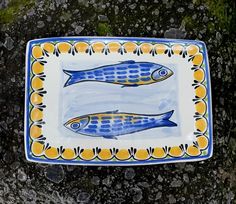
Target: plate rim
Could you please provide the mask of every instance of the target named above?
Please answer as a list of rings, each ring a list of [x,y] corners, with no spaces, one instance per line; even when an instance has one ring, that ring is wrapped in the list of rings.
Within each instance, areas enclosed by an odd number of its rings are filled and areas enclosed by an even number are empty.
[[[207,50],[206,45],[203,41],[195,40],[175,39],[157,38],[135,37],[122,37],[88,36],[71,36],[67,37],[55,37],[43,38],[35,39],[28,41],[26,49],[26,57],[25,61],[26,65],[25,74],[25,101],[24,124],[24,133],[25,155],[27,160],[32,162],[43,163],[55,164],[78,165],[103,166],[123,166],[150,165],[167,163],[184,162],[201,161],[212,157],[213,153],[213,124],[212,105],[211,82],[209,62]],[[30,113],[29,109],[30,99],[30,68],[31,66],[30,57],[32,53],[32,45],[37,43],[41,43],[51,41],[58,41],[58,42],[70,40],[93,41],[91,40],[97,41],[101,40],[102,42],[106,41],[108,42],[113,40],[122,41],[138,41],[142,42],[167,43],[190,43],[202,46],[203,50],[202,52],[205,65],[206,80],[207,86],[207,93],[208,99],[207,103],[209,135],[209,139],[208,154],[204,155],[185,157],[162,159],[145,160],[123,161],[88,161],[84,160],[80,161],[75,160],[71,161],[54,159],[42,159],[33,157],[30,153],[31,153],[29,141],[30,134],[29,133],[29,121]]]

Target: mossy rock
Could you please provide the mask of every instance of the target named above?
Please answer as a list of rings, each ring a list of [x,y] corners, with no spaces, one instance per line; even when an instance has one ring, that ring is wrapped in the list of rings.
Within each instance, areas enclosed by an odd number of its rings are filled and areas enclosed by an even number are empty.
[[[111,30],[110,24],[109,26],[107,23],[99,23],[96,29],[97,34],[101,36],[111,35],[112,31]]]

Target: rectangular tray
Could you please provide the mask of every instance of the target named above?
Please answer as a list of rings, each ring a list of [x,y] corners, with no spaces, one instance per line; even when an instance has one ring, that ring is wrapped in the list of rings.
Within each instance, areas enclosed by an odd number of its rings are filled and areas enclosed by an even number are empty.
[[[145,38],[101,37],[61,37],[30,40],[27,45],[26,59],[25,114],[25,150],[27,160],[34,162],[81,165],[143,165],[176,162],[196,161],[211,158],[213,150],[212,131],[211,93],[209,69],[207,52],[205,44],[201,41]]]

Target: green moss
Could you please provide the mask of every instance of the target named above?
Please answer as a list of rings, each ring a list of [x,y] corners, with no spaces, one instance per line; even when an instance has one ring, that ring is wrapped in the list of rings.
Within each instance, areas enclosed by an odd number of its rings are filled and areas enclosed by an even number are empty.
[[[111,32],[111,27],[106,23],[99,23],[96,29],[97,34],[101,36],[110,35],[111,35],[112,31]]]
[[[8,5],[7,8],[1,9],[0,12],[0,23],[11,23],[16,19],[17,19],[20,10],[24,10],[28,8],[29,8],[34,5],[34,1],[32,0],[10,0]]]
[[[232,16],[229,16],[227,10],[228,10],[228,6],[227,2],[224,1],[226,0],[208,0],[207,2],[206,0],[206,5],[207,5],[211,13],[215,16],[216,16],[219,21],[219,24],[220,22],[221,26],[225,26],[228,25],[229,21],[231,20],[230,17]]]
[[[189,28],[190,29],[194,27],[194,23],[192,18],[190,16],[186,16],[183,18],[183,22],[185,23],[186,28]]]
[[[218,21],[220,26],[223,28],[227,28],[227,29],[231,27],[235,20],[234,20],[236,15],[235,12],[231,13],[230,14],[230,9],[234,11],[234,8],[233,1],[227,0],[198,0],[194,3],[198,5],[203,4],[204,4],[207,6],[210,13],[217,18]],[[214,25],[212,24],[208,26],[210,31],[213,30],[214,30]]]

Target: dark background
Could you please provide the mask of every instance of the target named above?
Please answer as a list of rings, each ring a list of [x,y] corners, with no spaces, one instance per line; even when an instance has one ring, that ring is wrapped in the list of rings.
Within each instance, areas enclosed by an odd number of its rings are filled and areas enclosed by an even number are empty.
[[[236,10],[234,1],[220,0],[202,0],[185,1],[163,0],[148,1],[120,0],[116,1],[78,0],[0,0],[0,203],[132,203],[136,202],[147,203],[235,203],[236,183],[236,129],[235,125],[236,105],[236,79],[236,37],[235,26]],[[61,36],[80,36],[125,36],[197,39],[204,41],[208,48],[211,72],[214,127],[214,153],[211,159],[199,162],[135,167],[91,167],[47,165],[27,162],[24,153],[24,140],[23,133],[25,55],[26,41],[37,38]]]

